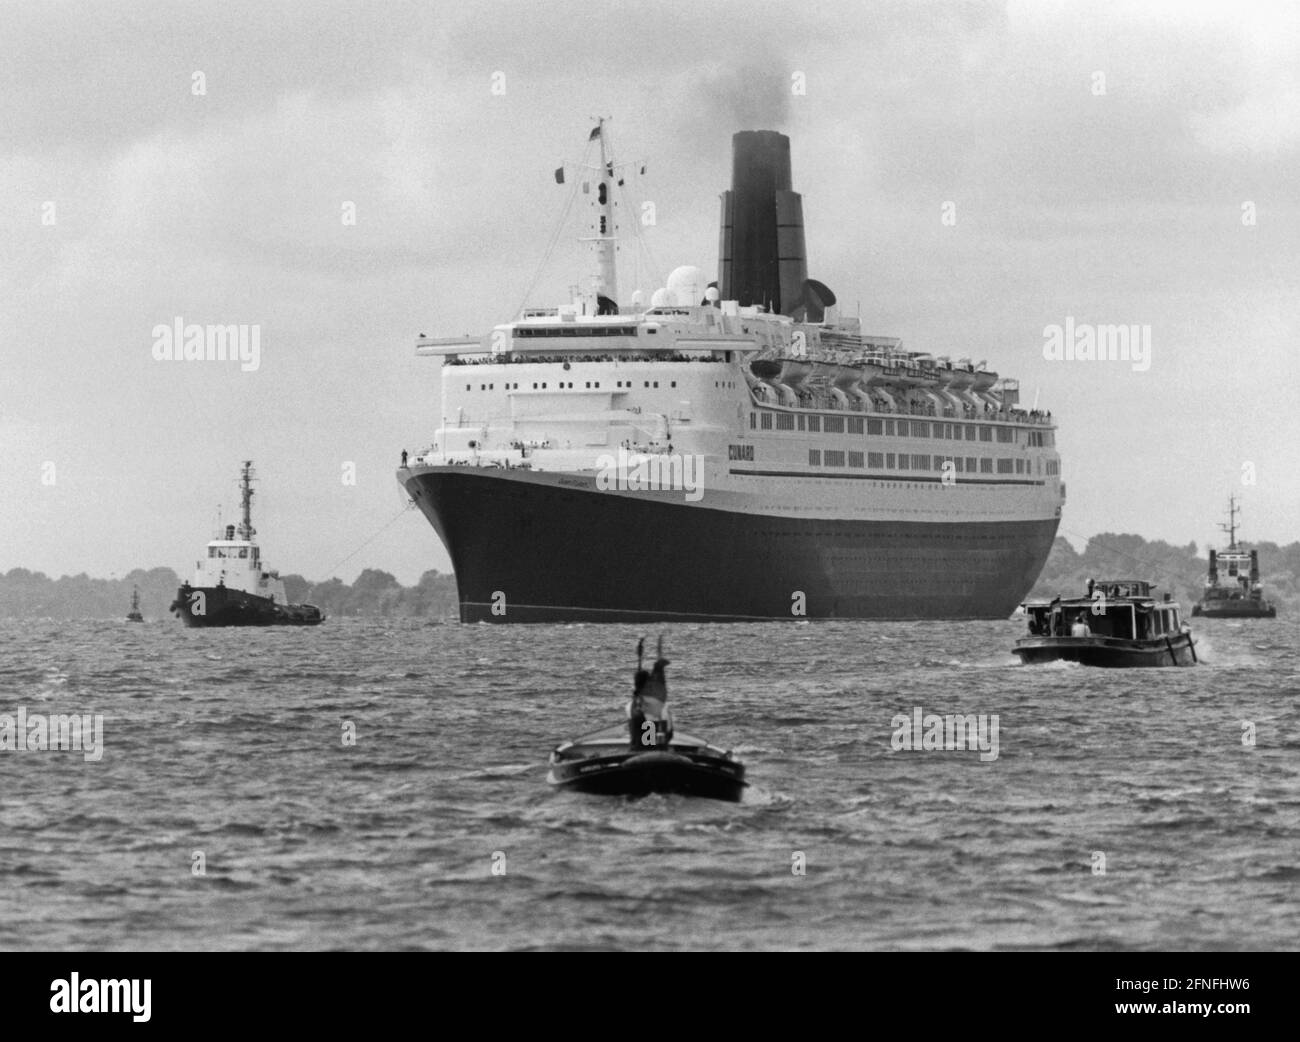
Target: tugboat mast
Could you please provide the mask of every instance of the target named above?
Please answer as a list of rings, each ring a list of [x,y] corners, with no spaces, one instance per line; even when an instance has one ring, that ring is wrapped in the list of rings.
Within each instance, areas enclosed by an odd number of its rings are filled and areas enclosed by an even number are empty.
[[[251,485],[252,479],[252,461],[245,461],[241,470],[241,493],[242,521],[238,530],[239,537],[244,540],[251,540],[255,532],[251,522],[251,501],[254,493]]]
[[[1235,536],[1235,516],[1239,512],[1235,505],[1235,497],[1230,497],[1230,520],[1228,524],[1219,523],[1219,527],[1229,534],[1230,540],[1229,550],[1235,550],[1237,546]]]

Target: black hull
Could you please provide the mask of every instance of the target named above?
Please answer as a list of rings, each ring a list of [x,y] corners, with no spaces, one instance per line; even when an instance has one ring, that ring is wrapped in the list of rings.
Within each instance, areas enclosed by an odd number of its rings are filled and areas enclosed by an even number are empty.
[[[740,801],[746,786],[743,765],[735,761],[697,753],[675,751],[670,747],[644,752],[629,749],[619,753],[554,763],[549,778],[551,784],[576,791],[601,795],[645,796],[652,793],[677,794],[734,802]]]
[[[1212,602],[1208,604],[1201,602],[1193,606],[1192,615],[1210,618],[1229,618],[1233,619],[1252,618],[1276,618],[1276,608],[1269,603],[1238,601],[1225,603],[1221,602]]]
[[[1032,637],[1018,640],[1013,650],[1025,664],[1039,664],[1056,661],[1069,661],[1095,667],[1124,668],[1187,666],[1196,665],[1198,661],[1191,635],[1183,633],[1150,640],[1136,641],[1105,637]]]
[[[713,508],[503,476],[487,468],[439,467],[400,472],[401,480],[447,547],[457,579],[461,622],[635,622],[830,619],[1000,619],[1008,617],[1036,580],[1050,550],[1060,520],[937,523],[796,519]],[[791,609],[802,600],[803,614]]]
[[[314,605],[279,605],[269,599],[224,587],[192,587],[183,584],[170,608],[189,627],[270,626],[313,626],[321,623],[325,617]],[[194,594],[202,594],[202,599],[195,599]]]

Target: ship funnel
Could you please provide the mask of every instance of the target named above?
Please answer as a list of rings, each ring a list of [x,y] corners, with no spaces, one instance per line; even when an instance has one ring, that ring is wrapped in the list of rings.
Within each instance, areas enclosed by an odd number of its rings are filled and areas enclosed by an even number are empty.
[[[719,294],[722,300],[736,300],[743,306],[758,305],[801,321],[823,322],[826,308],[835,304],[835,294],[820,282],[808,279],[801,196],[793,191],[789,137],[776,131],[744,131],[734,134],[732,188],[722,194],[719,258]]]
[[[1249,577],[1252,584],[1257,584],[1260,578],[1258,560],[1258,550],[1250,550],[1250,572]]]
[[[1217,583],[1218,579],[1217,560],[1216,552],[1212,547],[1209,551],[1209,578],[1212,583]]]

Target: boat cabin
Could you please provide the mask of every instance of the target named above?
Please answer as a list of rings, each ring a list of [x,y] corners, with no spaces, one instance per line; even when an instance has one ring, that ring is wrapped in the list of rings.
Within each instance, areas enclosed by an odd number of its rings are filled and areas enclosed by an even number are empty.
[[[1030,602],[1023,605],[1028,619],[1028,631],[1031,636],[1058,637],[1102,637],[1124,640],[1156,640],[1182,632],[1178,606],[1166,593],[1163,601],[1155,601],[1152,583],[1139,580],[1090,580],[1088,597],[1046,602]]]

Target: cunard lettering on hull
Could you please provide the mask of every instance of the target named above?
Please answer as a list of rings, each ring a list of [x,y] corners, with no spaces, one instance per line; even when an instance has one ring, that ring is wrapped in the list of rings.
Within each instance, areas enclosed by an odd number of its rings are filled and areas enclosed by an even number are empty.
[[[1017,380],[999,377],[986,363],[907,350],[897,338],[864,333],[858,318],[840,315],[833,290],[807,275],[801,196],[792,190],[790,142],[782,133],[749,130],[734,135],[732,188],[723,193],[718,278],[710,281],[697,267],[677,267],[647,301],[639,289],[622,303],[615,268],[615,213],[637,210],[627,182],[643,167],[616,162],[603,119],[591,133],[584,162],[555,176],[585,208],[593,273],[566,304],[531,308],[477,338],[419,337],[416,352],[442,361],[442,387],[432,444],[405,458],[396,476],[446,545],[457,576],[462,620],[502,622],[866,618],[994,618],[1007,616],[1033,585],[1052,545],[1065,497],[1051,413],[1021,407]],[[689,459],[691,482],[611,479],[611,459],[623,474],[674,474]]]

